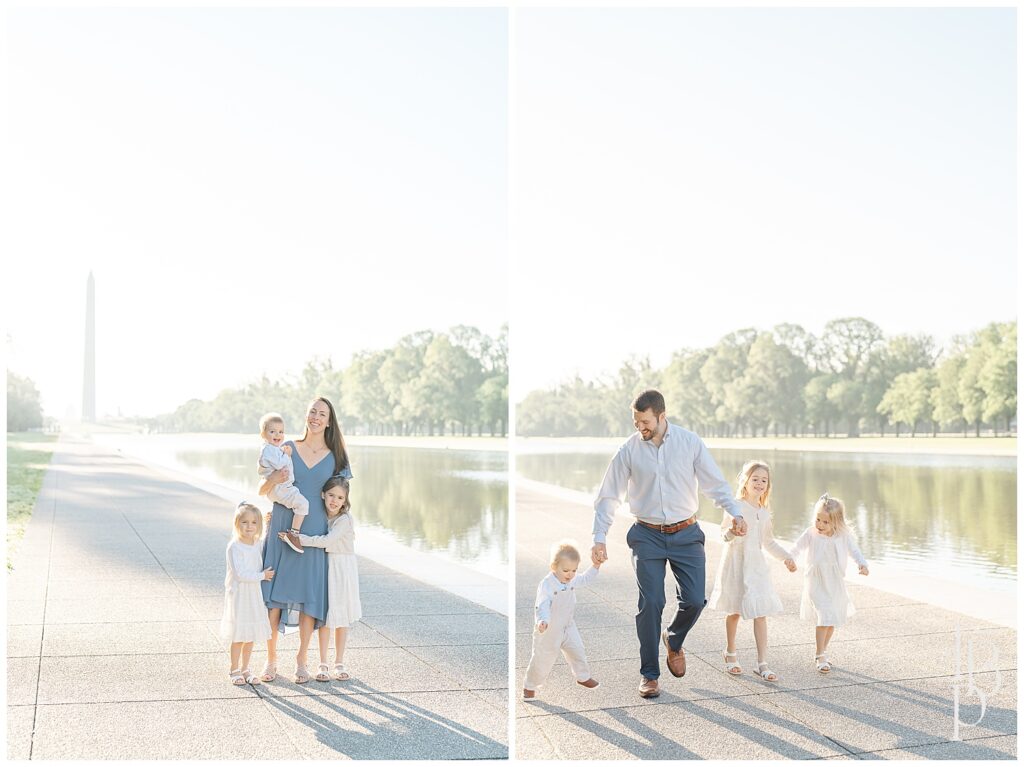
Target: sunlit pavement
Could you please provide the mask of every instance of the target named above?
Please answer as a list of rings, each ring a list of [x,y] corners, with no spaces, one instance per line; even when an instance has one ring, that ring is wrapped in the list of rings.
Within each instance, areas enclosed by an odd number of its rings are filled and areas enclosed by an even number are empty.
[[[224,553],[234,509],[223,500],[157,474],[110,451],[65,438],[58,448],[8,579],[8,757],[14,759],[128,758],[321,759],[471,759],[507,757],[507,619],[499,614],[360,557],[363,620],[351,631],[345,659],[352,681],[292,684],[297,634],[279,642],[279,677],[273,684],[233,687],[228,680],[228,655],[216,638],[223,604]],[[258,673],[265,662],[265,650],[257,647],[251,667]],[[316,674],[315,639],[309,669]]]
[[[677,680],[663,666],[660,698],[644,700],[639,697],[639,648],[634,624],[637,590],[624,538],[629,522],[619,515],[609,535],[609,560],[592,586],[580,591],[577,618],[598,688],[589,690],[576,685],[564,660],[557,665],[534,703],[516,702],[516,755],[522,759],[1012,759],[1016,757],[1017,717],[1016,630],[852,582],[849,590],[858,612],[835,635],[829,648],[834,671],[822,676],[814,670],[814,626],[798,618],[802,576],[768,558],[786,614],[769,619],[770,665],[781,679],[766,683],[752,673],[756,663],[751,621],[741,621],[737,640],[742,675],[730,676],[723,665],[724,614],[706,609],[686,641],[687,674]],[[526,481],[516,486],[517,553],[516,562],[516,690],[521,686],[529,658],[533,602],[538,581],[546,573],[550,543],[568,537],[575,538],[588,563],[593,511],[580,495]],[[710,595],[721,549],[717,520],[702,524],[707,536],[708,571],[707,590]],[[668,612],[672,610],[674,587],[667,578]],[[954,704],[958,700],[960,726],[954,724]]]

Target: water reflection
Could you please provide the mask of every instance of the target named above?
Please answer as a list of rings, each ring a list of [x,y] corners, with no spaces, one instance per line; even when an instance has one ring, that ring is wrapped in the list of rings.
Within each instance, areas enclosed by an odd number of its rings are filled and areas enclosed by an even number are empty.
[[[352,488],[353,510],[359,524],[380,527],[404,544],[421,550],[442,551],[457,561],[498,567],[507,564],[508,519],[507,454],[502,452],[359,446],[349,447],[354,477]],[[231,486],[256,488],[255,453],[246,449],[178,450],[175,458],[192,472],[211,474],[223,483]]]
[[[920,571],[956,570],[958,575],[965,570],[978,577],[1003,581],[1016,578],[1016,461],[1012,458],[929,456],[895,456],[787,451],[751,453],[747,451],[716,449],[711,451],[726,477],[732,481],[746,460],[756,457],[766,459],[773,469],[773,492],[774,528],[780,538],[793,540],[809,525],[812,505],[824,490],[843,499],[865,555],[876,562],[911,563]],[[550,453],[542,454],[517,454],[517,472],[527,478],[592,493],[596,491],[612,454],[584,453]],[[721,513],[702,496],[701,518],[719,521]]]

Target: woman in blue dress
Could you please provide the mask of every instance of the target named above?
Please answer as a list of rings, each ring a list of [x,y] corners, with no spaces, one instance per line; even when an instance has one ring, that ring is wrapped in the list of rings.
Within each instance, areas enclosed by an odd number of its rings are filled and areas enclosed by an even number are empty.
[[[261,677],[266,682],[274,681],[277,673],[276,645],[279,634],[287,626],[299,626],[300,643],[296,658],[295,682],[301,684],[309,681],[310,676],[306,667],[308,647],[314,630],[322,628],[327,612],[327,563],[324,549],[309,547],[300,555],[278,538],[278,532],[290,530],[293,511],[275,502],[269,531],[265,539],[264,566],[275,570],[275,578],[262,584],[264,600],[269,612],[272,635],[268,642],[267,664]],[[352,477],[344,441],[333,406],[325,397],[316,397],[308,409],[303,438],[289,443],[293,446],[294,485],[309,503],[309,512],[301,530],[308,535],[323,535],[327,533],[327,517],[321,493],[324,484],[332,476]],[[284,480],[287,472],[279,470],[269,475],[260,485],[259,493],[265,496],[272,486]]]

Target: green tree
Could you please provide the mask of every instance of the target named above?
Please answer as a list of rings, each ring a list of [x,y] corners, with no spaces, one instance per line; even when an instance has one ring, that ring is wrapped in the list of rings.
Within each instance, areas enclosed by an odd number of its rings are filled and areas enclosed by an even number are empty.
[[[734,429],[738,432],[741,426],[741,414],[727,406],[727,386],[742,376],[747,364],[750,348],[758,334],[756,330],[749,328],[733,332],[725,336],[711,349],[707,360],[701,369],[701,377],[715,405],[715,419],[718,424]]]
[[[883,333],[877,325],[860,317],[831,320],[825,326],[821,339],[821,343],[824,362],[830,370],[851,381],[860,377],[864,371],[869,355],[883,343]]]
[[[804,387],[804,399],[806,416],[812,424],[815,436],[822,432],[826,438],[830,436],[831,428],[839,414],[837,407],[828,396],[829,389],[840,379],[833,373],[824,373],[812,377]]]
[[[934,417],[941,425],[946,426],[966,425],[963,415],[963,406],[959,396],[959,382],[966,359],[966,355],[962,350],[942,360],[936,371],[936,386],[932,391],[932,404]]]
[[[715,406],[701,376],[701,369],[708,359],[710,352],[706,350],[683,349],[674,353],[671,362],[662,374],[662,390],[673,421],[699,433],[705,433],[711,429],[715,419]]]
[[[904,373],[912,372],[923,367],[933,367],[937,357],[935,340],[926,334],[917,335],[901,335],[890,338],[885,345],[870,351],[864,371],[865,393],[864,410],[865,414],[879,414],[879,430],[884,436],[886,419],[878,409],[879,403],[895,378]]]
[[[859,381],[841,378],[827,388],[826,396],[828,400],[834,407],[835,412],[847,422],[847,437],[858,437],[860,420],[863,414],[865,391],[865,385]]]
[[[13,432],[42,427],[43,420],[40,394],[34,382],[30,379],[8,371],[7,380],[7,432]]]
[[[489,433],[493,435],[499,433],[502,437],[506,436],[507,429],[508,399],[508,376],[506,372],[486,378],[477,391],[476,396],[482,423],[487,425]]]
[[[984,394],[982,418],[996,429],[999,419],[1005,419],[1007,432],[1016,412],[1017,370],[1017,333],[1016,322],[1001,324],[992,323],[983,335],[983,343],[988,344],[988,351],[978,376],[978,382]]]
[[[932,402],[932,393],[938,383],[935,371],[930,368],[921,368],[913,372],[901,374],[894,379],[892,384],[878,405],[878,411],[888,416],[891,422],[897,426],[897,438],[899,434],[899,425],[904,424],[911,428],[912,436],[916,436],[917,425],[923,421],[932,421],[934,434],[934,408]]]
[[[780,426],[789,427],[797,420],[802,418],[803,400],[800,396],[807,378],[807,372],[804,363],[787,347],[777,343],[771,333],[761,333],[750,347],[746,368],[741,377],[726,386],[726,404],[730,411],[740,414],[740,418],[753,426],[755,433],[759,427],[766,435],[768,424],[774,425],[774,434],[778,436]]]

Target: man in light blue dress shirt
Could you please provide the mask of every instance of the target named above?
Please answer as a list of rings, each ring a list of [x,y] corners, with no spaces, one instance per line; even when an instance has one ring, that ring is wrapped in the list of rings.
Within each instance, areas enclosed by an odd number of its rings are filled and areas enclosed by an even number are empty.
[[[620,448],[607,469],[595,503],[594,542],[591,554],[594,565],[607,561],[606,537],[624,493],[635,522],[626,534],[639,591],[636,625],[640,646],[641,674],[640,695],[646,698],[659,696],[659,637],[666,647],[668,669],[676,677],[685,675],[685,655],[681,645],[706,604],[704,535],[697,521],[698,490],[734,517],[732,532],[743,536],[747,529],[738,503],[699,435],[668,422],[664,397],[654,389],[641,393],[633,402],[634,424],[637,430]],[[677,613],[666,631],[661,630],[661,618],[666,599],[664,584],[666,565],[670,566],[676,582]]]

